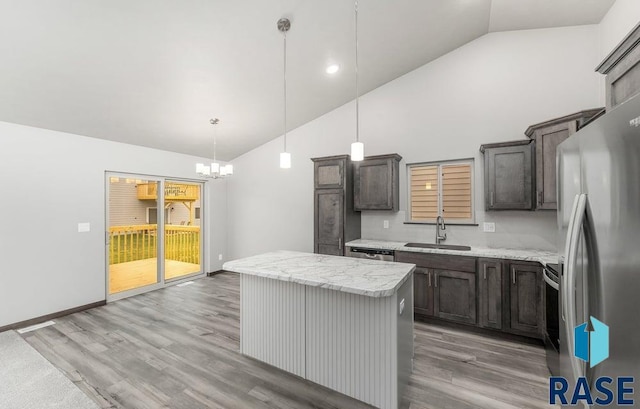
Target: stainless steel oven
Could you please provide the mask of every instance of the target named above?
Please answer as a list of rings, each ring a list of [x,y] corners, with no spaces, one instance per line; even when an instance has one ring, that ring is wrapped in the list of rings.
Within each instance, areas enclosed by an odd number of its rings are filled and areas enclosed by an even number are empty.
[[[543,271],[543,275],[545,283],[545,301],[546,323],[544,343],[546,351],[547,365],[552,375],[559,376],[559,368],[560,364],[559,359],[560,342],[559,323],[559,301],[558,292],[560,279],[559,268],[557,264],[548,264]]]

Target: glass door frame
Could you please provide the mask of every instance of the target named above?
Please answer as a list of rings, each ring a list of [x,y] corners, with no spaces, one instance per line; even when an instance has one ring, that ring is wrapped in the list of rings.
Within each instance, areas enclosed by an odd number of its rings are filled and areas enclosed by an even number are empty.
[[[207,215],[205,209],[205,184],[202,180],[160,176],[110,171],[105,171],[105,280],[105,296],[106,302],[110,302],[179,284],[205,275],[205,267],[206,256],[204,252],[205,246],[205,228]],[[200,186],[200,260],[200,271],[194,273],[168,280],[164,280],[165,272],[165,212],[158,210],[157,215],[157,260],[156,283],[111,294],[109,292],[109,260],[110,244],[109,240],[110,188],[110,180],[113,177],[135,179],[142,179],[146,181],[158,183],[158,196],[156,200],[157,209],[165,209],[165,184],[167,180],[171,182],[182,182],[196,184]]]
[[[199,250],[200,258],[199,262],[200,266],[200,271],[183,275],[175,278],[165,279],[166,273],[165,262],[166,258],[165,249],[165,240],[166,238],[164,214],[163,215],[163,237],[162,241],[163,247],[163,251],[161,276],[161,281],[167,286],[186,281],[199,276],[204,276],[204,262],[205,258],[204,251],[205,248],[204,243],[204,229],[206,218],[205,211],[203,211],[204,205],[205,182],[201,180],[193,180],[182,178],[176,178],[164,177],[162,185],[162,197],[164,203],[165,193],[164,189],[165,183],[179,183],[181,182],[199,186],[200,206],[200,227]]]

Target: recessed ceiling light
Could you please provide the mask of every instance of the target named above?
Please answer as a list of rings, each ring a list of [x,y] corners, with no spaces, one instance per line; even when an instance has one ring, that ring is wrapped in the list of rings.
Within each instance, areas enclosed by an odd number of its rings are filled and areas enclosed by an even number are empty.
[[[341,67],[337,64],[332,64],[328,66],[327,65],[326,72],[329,74],[334,74],[338,72],[340,68]]]

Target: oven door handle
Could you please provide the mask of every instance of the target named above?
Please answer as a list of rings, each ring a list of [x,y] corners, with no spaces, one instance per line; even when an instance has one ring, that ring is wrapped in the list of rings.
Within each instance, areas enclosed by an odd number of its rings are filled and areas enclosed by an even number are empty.
[[[552,278],[548,276],[548,271],[549,270],[545,269],[543,271],[543,277],[545,282],[555,290],[558,291],[559,289],[559,284],[552,279]]]

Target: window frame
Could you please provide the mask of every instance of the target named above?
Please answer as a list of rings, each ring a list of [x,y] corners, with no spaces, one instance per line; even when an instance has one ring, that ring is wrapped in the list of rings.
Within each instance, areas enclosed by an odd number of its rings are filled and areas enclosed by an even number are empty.
[[[157,206],[155,207],[146,207],[146,224],[151,224],[150,221],[150,211],[152,210],[156,210],[156,220],[158,220],[158,215],[157,210],[158,212],[158,208]],[[165,208],[165,214],[166,212],[165,219],[165,224],[171,224],[171,211],[167,208]]]
[[[446,224],[455,225],[477,225],[476,220],[475,197],[476,182],[475,177],[475,158],[463,158],[465,159],[444,160],[424,162],[406,163],[407,189],[407,208],[405,220],[405,224],[420,224],[431,225],[436,223],[436,219],[423,221],[412,219],[411,196],[411,171],[413,167],[430,166],[438,166],[438,215],[443,216],[445,220]],[[470,169],[471,189],[470,188],[471,202],[471,219],[447,219],[442,213],[442,166],[448,166],[450,165],[469,165]]]

